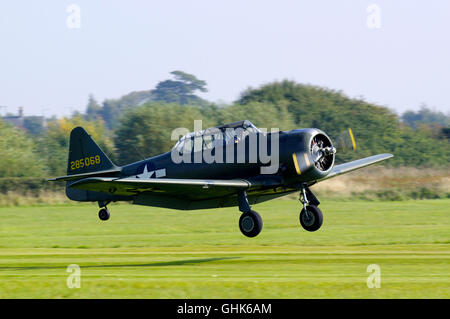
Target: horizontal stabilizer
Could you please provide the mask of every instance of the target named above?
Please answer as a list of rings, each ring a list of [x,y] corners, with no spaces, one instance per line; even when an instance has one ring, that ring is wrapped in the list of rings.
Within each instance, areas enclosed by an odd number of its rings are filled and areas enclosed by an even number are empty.
[[[107,175],[114,175],[120,172],[121,172],[121,168],[114,168],[116,169],[105,170],[92,172],[88,173],[84,173],[71,175],[63,176],[47,180],[49,181],[70,181],[82,179],[92,177],[97,177]]]

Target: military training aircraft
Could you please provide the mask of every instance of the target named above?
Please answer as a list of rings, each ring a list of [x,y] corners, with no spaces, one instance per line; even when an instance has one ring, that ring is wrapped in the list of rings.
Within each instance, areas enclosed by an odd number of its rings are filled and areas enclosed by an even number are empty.
[[[57,177],[50,181],[66,181],[66,194],[70,200],[98,202],[100,220],[107,220],[111,217],[106,205],[112,202],[121,201],[129,201],[134,204],[185,210],[238,206],[242,213],[239,220],[239,227],[244,236],[253,237],[260,233],[263,223],[260,215],[251,209],[251,205],[269,200],[295,192],[299,192],[302,208],[299,218],[301,226],[308,231],[316,231],[321,227],[323,220],[322,211],[317,207],[320,203],[309,187],[321,181],[391,158],[393,154],[380,154],[341,164],[335,165],[336,150],[331,140],[323,131],[313,128],[274,132],[266,132],[257,128],[250,121],[246,120],[186,134],[180,138],[172,150],[166,153],[124,166],[116,166],[105,154],[82,127],[76,127],[71,131],[68,162],[67,176]]]

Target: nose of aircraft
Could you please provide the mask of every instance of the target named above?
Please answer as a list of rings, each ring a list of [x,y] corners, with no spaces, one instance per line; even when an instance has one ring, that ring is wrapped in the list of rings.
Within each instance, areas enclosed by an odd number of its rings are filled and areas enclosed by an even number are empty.
[[[306,129],[302,130],[297,130],[294,132],[293,139],[295,145],[295,151],[292,155],[292,158],[296,174],[302,180],[307,180],[317,178],[321,178],[328,174],[334,163],[336,149],[332,144],[331,140],[323,131],[316,129]]]

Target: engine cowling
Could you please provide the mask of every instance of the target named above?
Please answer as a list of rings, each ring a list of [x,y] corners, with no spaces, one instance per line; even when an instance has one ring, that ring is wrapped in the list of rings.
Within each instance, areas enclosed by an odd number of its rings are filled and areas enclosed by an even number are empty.
[[[296,180],[304,181],[308,181],[323,178],[330,172],[334,164],[336,150],[333,145],[331,139],[322,131],[318,129],[312,128],[310,129],[297,130],[291,131],[292,135],[290,139],[294,146],[294,153],[292,154],[292,158],[297,176]]]

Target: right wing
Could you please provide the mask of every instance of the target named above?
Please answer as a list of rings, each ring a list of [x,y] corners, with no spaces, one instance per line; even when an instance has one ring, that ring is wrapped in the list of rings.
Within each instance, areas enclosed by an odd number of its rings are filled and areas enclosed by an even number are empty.
[[[337,165],[335,165],[329,174],[321,180],[323,180],[337,176],[343,174],[362,168],[376,163],[393,157],[393,155],[388,153],[380,154],[364,158],[349,162]]]

